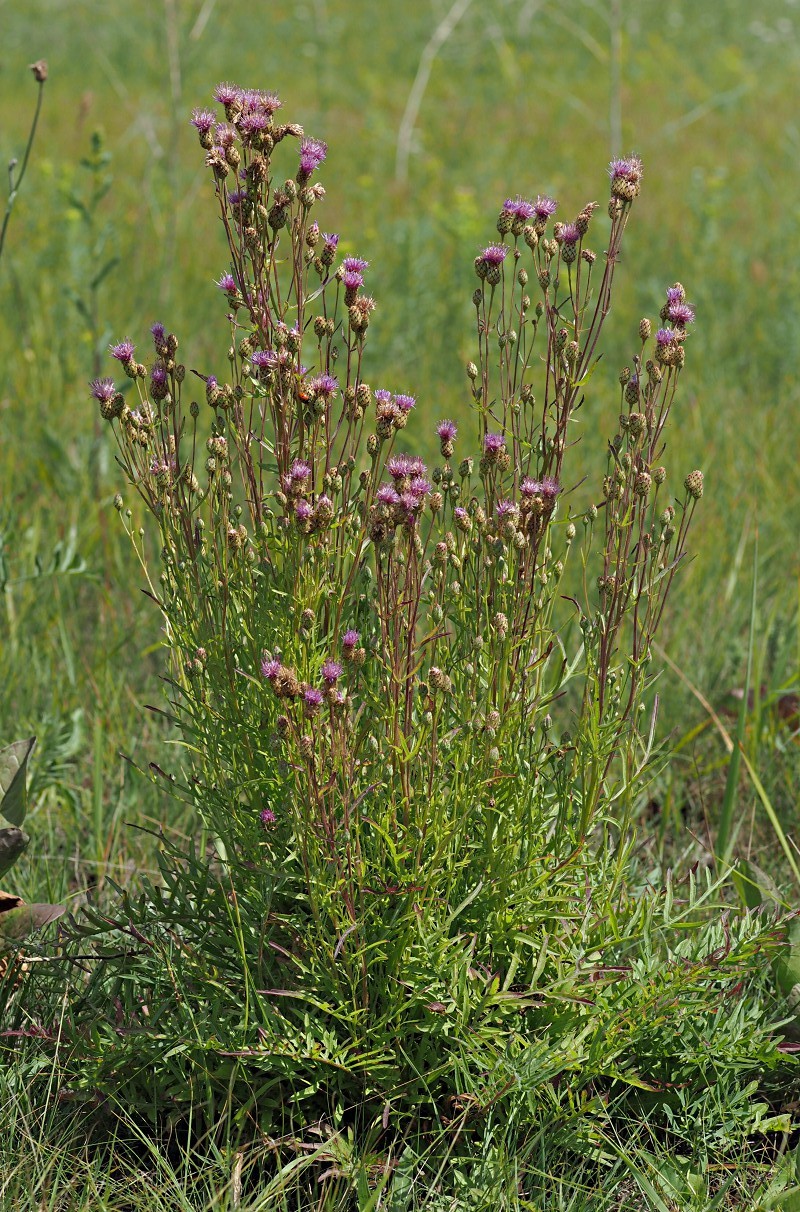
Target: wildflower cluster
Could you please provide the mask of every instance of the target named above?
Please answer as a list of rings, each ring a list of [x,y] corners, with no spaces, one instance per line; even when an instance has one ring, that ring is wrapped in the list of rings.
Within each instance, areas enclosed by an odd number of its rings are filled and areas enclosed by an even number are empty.
[[[155,323],[148,367],[128,339],[111,347],[137,399],[105,377],[90,385],[103,417],[113,423],[124,471],[158,522],[163,566],[151,589],[165,616],[180,691],[175,707],[200,763],[191,793],[230,855],[264,846],[285,871],[292,869],[312,901],[324,885],[333,928],[366,930],[364,897],[381,880],[415,885],[457,837],[469,848],[490,846],[502,819],[505,842],[522,847],[509,871],[575,852],[610,806],[639,743],[635,720],[646,689],[653,641],[703,484],[699,471],[687,476],[682,495],[669,496],[660,458],[694,313],[680,285],[669,287],[658,330],[643,319],[632,367],[621,374],[622,409],[600,497],[580,506],[564,475],[572,424],[595,364],[624,233],[643,175],[638,158],[613,161],[602,254],[588,246],[599,204],[590,201],[570,221],[552,223],[558,203],[547,196],[507,198],[497,220],[498,237],[474,257],[476,360],[467,365],[467,384],[478,422],[478,445],[465,444],[453,420],[436,421],[441,461],[429,468],[408,440],[408,422],[421,407],[409,391],[366,383],[362,359],[377,304],[365,291],[370,262],[340,248],[339,235],[321,230],[314,216],[326,192],[317,178],[328,149],[296,124],[280,121],[276,95],[223,84],[214,93],[222,114],[204,108],[192,114],[227,240],[230,263],[217,278],[229,329],[228,369],[188,371],[178,359],[178,338]],[[581,526],[581,568],[567,568]],[[550,858],[531,849],[538,829]],[[370,991],[353,969],[364,1003]]]

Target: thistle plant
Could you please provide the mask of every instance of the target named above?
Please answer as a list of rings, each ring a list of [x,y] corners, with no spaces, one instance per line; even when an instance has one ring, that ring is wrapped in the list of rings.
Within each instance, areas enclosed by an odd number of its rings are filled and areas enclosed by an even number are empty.
[[[580,1039],[582,995],[601,972],[627,971],[638,910],[627,883],[631,817],[653,740],[638,728],[652,685],[652,647],[704,487],[701,471],[670,482],[661,461],[694,313],[680,284],[670,285],[657,322],[641,320],[630,365],[621,372],[619,422],[595,488],[571,485],[570,453],[598,359],[623,241],[644,174],[637,156],[612,161],[605,215],[593,200],[563,223],[551,197],[509,197],[500,209],[496,236],[475,256],[475,354],[465,373],[477,430],[473,438],[402,384],[367,383],[363,364],[380,310],[367,290],[370,262],[319,225],[326,145],[281,116],[278,96],[221,84],[214,95],[223,113],[204,108],[192,114],[230,259],[216,283],[227,318],[227,367],[186,370],[175,335],[156,322],[147,366],[127,338],[110,349],[130,384],[97,378],[90,388],[118,443],[120,465],[151,516],[161,564],[120,496],[116,501],[163,617],[170,662],[171,714],[185,745],[186,764],[172,786],[194,803],[220,859],[246,961],[246,1020],[229,1029],[249,1074],[263,1061],[272,1091],[276,1064],[294,1098],[340,1108],[375,1096],[377,1109],[459,1096],[464,1071],[490,1073],[499,1054],[566,1027]],[[667,983],[679,1014],[688,969],[659,936],[636,980]],[[626,1068],[627,1036],[584,1073],[611,1081]],[[421,412],[437,434],[441,457],[429,468],[414,445]],[[735,944],[707,978],[717,993],[742,975]],[[453,1042],[468,1038],[469,1057]]]

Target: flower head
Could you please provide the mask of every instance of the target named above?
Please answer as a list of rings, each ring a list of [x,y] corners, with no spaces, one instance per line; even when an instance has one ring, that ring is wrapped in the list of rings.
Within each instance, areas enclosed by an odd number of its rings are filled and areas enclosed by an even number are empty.
[[[361,272],[369,267],[369,261],[355,256],[349,256],[344,258],[342,265],[343,269],[347,272]]]
[[[533,205],[534,213],[539,220],[546,220],[556,212],[557,208],[557,201],[546,195],[538,195]]]
[[[301,524],[311,520],[313,513],[313,508],[306,499],[301,499],[296,502],[294,510],[297,522]]]
[[[436,426],[436,432],[441,441],[446,442],[453,442],[457,436],[457,427],[452,420],[443,420]]]
[[[311,475],[311,468],[307,463],[298,459],[293,461],[289,473],[290,479],[295,483],[302,483],[309,479]]]
[[[561,490],[560,485],[554,477],[544,476],[540,483],[540,495],[548,502],[554,502]]]
[[[669,328],[660,328],[656,334],[656,341],[658,345],[665,346],[670,345],[675,339],[675,334],[673,330]]]
[[[414,476],[409,487],[409,491],[417,498],[421,498],[430,493],[431,489],[431,483],[423,476]]]
[[[362,286],[364,280],[362,274],[356,270],[345,270],[342,277],[342,282],[347,290],[356,290]]]
[[[239,87],[224,81],[215,87],[213,94],[214,99],[225,107],[238,103],[242,91]]]
[[[329,659],[322,664],[321,675],[324,682],[331,686],[337,682],[343,671],[341,664],[333,659]]]
[[[265,658],[262,662],[261,667],[261,673],[264,678],[269,681],[273,681],[278,677],[281,672],[282,668],[281,662],[277,660]]]
[[[307,714],[312,715],[318,711],[322,705],[324,700],[322,692],[318,689],[313,687],[308,687],[303,693],[304,706]]]
[[[264,828],[268,828],[276,823],[276,818],[275,813],[269,808],[265,807],[261,811],[259,815],[260,822]]]
[[[237,294],[237,284],[234,276],[230,273],[223,273],[220,278],[215,282],[219,289],[228,294]]]
[[[225,151],[229,150],[234,144],[236,140],[237,134],[236,130],[226,123],[219,123],[215,129],[214,134],[214,143]]]
[[[306,137],[301,140],[300,151],[300,163],[299,170],[301,175],[306,178],[311,176],[314,172],[325,159],[327,154],[327,144],[323,141]]]
[[[263,131],[269,126],[269,118],[268,114],[260,110],[252,110],[243,114],[237,123],[239,129],[242,135],[246,138]]]
[[[251,356],[251,365],[260,370],[273,369],[278,363],[278,355],[271,349],[264,350],[258,349]]]
[[[517,512],[517,506],[511,499],[502,499],[497,502],[495,510],[497,518],[502,521],[505,518],[514,517]]]
[[[669,306],[676,304],[685,302],[685,292],[684,287],[679,283],[667,288],[666,293],[667,302]]]
[[[390,457],[387,462],[387,469],[390,475],[396,480],[410,476],[413,474],[411,457],[404,454],[398,454]]]
[[[135,349],[135,345],[128,338],[123,341],[109,346],[111,355],[122,363],[127,364],[133,360]]]
[[[515,198],[506,198],[503,209],[518,219],[525,221],[533,217],[536,212],[534,204],[530,201],[518,194]]]
[[[348,629],[342,637],[342,645],[343,649],[351,651],[359,645],[361,637],[359,632],[354,629]]]
[[[90,390],[91,396],[101,403],[109,403],[116,393],[116,388],[113,379],[109,378],[96,378],[90,382]]]
[[[338,381],[334,376],[324,373],[309,381],[308,386],[317,398],[321,398],[327,401],[337,394],[338,386]]]
[[[339,234],[335,233],[322,233],[322,238],[324,246],[332,252],[334,252],[337,248],[340,238]]]
[[[617,158],[611,161],[608,171],[612,181],[623,180],[638,183],[642,175],[643,169],[642,160],[638,157],[633,155],[625,158]]]
[[[695,321],[695,312],[693,307],[685,302],[677,302],[671,304],[668,309],[668,317],[672,323],[681,328]]]
[[[151,330],[155,345],[158,346],[164,345],[166,338],[166,332],[163,324],[157,322],[152,325]]]
[[[573,245],[580,240],[581,234],[578,226],[574,223],[567,223],[562,226],[560,233],[560,238],[563,243]]]
[[[499,266],[505,259],[509,250],[508,246],[504,244],[490,244],[481,251],[480,258],[485,264]]]
[[[373,393],[376,404],[381,404],[385,405],[392,403],[392,392],[383,388],[378,388]]]
[[[484,451],[488,454],[498,454],[505,446],[505,437],[501,434],[491,433],[487,433],[484,438]]]
[[[399,408],[402,413],[408,414],[414,407],[416,403],[416,398],[410,395],[404,394],[396,394],[394,400],[395,405]]]
[[[213,111],[205,109],[193,109],[190,122],[202,135],[206,135],[217,122],[217,116]]]
[[[387,506],[394,507],[400,503],[400,497],[395,488],[389,484],[381,484],[376,493],[376,498],[379,503]]]

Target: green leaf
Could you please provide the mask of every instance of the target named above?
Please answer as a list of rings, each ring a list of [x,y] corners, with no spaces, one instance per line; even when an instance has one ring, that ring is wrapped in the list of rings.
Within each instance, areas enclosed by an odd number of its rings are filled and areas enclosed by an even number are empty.
[[[787,930],[787,940],[774,964],[775,975],[778,986],[786,996],[790,995],[794,987],[800,984],[800,920],[795,919],[789,923]]]
[[[0,751],[0,812],[13,826],[21,826],[25,818],[27,810],[27,760],[37,740],[33,737],[27,740],[16,742]]]
[[[15,908],[0,913],[0,943],[17,940],[25,937],[33,931],[41,928],[60,917],[65,911],[65,906],[42,903],[38,904],[22,904]]]
[[[20,829],[14,827],[0,829],[0,878],[2,878],[25,850],[29,842],[28,836]]]

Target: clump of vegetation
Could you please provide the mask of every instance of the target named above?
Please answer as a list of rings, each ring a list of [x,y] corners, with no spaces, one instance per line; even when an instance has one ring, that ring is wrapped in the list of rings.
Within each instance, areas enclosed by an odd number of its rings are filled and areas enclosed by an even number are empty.
[[[768,911],[732,913],[709,872],[641,887],[631,825],[652,765],[655,716],[653,644],[704,487],[700,470],[669,476],[661,461],[694,313],[679,282],[668,288],[657,321],[641,320],[630,365],[620,373],[620,417],[595,486],[571,483],[570,454],[595,372],[623,239],[644,172],[637,156],[612,161],[606,212],[592,201],[563,223],[551,197],[509,197],[500,209],[496,238],[475,256],[475,356],[466,373],[478,429],[471,442],[445,417],[436,424],[441,459],[429,470],[413,445],[416,400],[404,384],[370,385],[362,368],[377,304],[364,290],[370,264],[316,222],[326,145],[281,119],[276,95],[221,85],[215,95],[224,112],[194,111],[231,260],[218,281],[229,324],[228,370],[186,372],[176,335],[156,323],[149,367],[129,339],[111,347],[128,383],[97,377],[90,389],[118,442],[121,467],[147,510],[161,558],[120,496],[116,501],[163,619],[169,660],[169,713],[185,757],[165,782],[196,811],[199,837],[189,852],[164,840],[160,881],[73,926],[83,958],[73,970],[68,1055],[60,1054],[64,1086],[78,1106],[120,1099],[133,1117],[249,1147],[277,1173],[296,1173],[295,1207],[321,1181],[358,1207],[520,1207],[582,1158],[598,1171],[618,1165],[621,1149],[665,1139],[731,1157],[767,1113],[757,1083],[782,1060],[766,980],[781,935]]]

